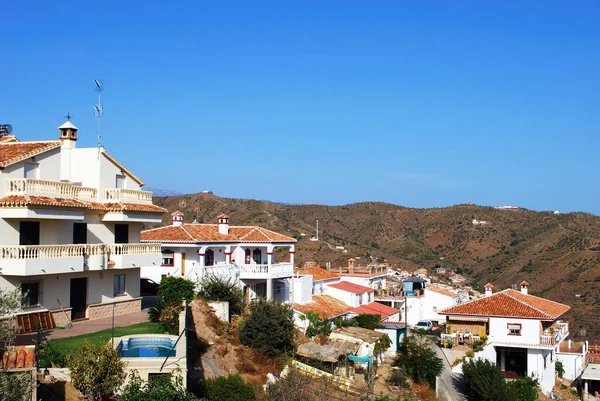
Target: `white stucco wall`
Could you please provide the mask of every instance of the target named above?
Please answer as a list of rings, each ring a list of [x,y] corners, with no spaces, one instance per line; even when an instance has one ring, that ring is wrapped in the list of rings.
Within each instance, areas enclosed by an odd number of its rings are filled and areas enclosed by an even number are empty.
[[[106,303],[139,297],[140,291],[140,280],[139,269],[133,269],[113,269],[101,271],[93,271],[74,273],[70,274],[66,273],[55,275],[42,275],[22,277],[8,276],[0,276],[0,288],[7,289],[13,289],[22,282],[27,281],[35,281],[39,280],[41,283],[40,305],[50,310],[58,309],[60,306],[58,298],[64,307],[69,307],[70,299],[70,279],[75,278],[88,277],[87,300],[87,304]],[[125,295],[113,297],[114,284],[113,277],[118,274],[125,274]]]
[[[305,275],[307,276],[294,277],[291,279],[293,284],[293,303],[304,304],[310,302],[312,299],[312,275]]]
[[[422,297],[422,313],[423,319],[441,322],[445,320],[445,316],[440,315],[436,312],[448,307],[456,305],[458,302],[458,296],[453,297],[429,290],[426,288]]]
[[[563,378],[570,380],[574,380],[580,375],[583,370],[585,366],[585,355],[582,353],[564,353],[556,352],[556,360],[562,362],[564,370]]]
[[[498,342],[509,343],[540,344],[541,322],[537,320],[529,319],[499,318],[489,318],[489,335],[490,339]],[[521,336],[510,335],[507,326],[509,324],[521,324]]]

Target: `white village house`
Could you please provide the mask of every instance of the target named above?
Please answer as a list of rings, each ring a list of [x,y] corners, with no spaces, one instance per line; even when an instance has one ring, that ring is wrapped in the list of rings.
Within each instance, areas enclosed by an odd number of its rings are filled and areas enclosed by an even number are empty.
[[[156,244],[162,247],[162,263],[155,266],[148,266],[142,269],[142,277],[149,278],[159,283],[164,276],[178,276],[197,281],[208,274],[214,274],[236,281],[244,291],[246,301],[260,297],[277,300],[282,303],[290,301],[290,280],[293,275],[293,268],[296,239],[256,226],[237,226],[229,225],[229,216],[222,214],[217,217],[217,224],[183,223],[183,213],[177,211],[172,214],[173,220],[171,225],[143,231],[141,235],[141,242]],[[275,260],[274,252],[277,247],[287,248],[290,262],[279,262]]]
[[[487,336],[483,350],[474,354],[476,358],[485,358],[499,366],[508,379],[526,375],[537,378],[542,391],[546,394],[550,393],[555,383],[555,365],[562,343],[569,334],[569,324],[558,319],[571,308],[566,305],[528,294],[528,283],[524,281],[521,285],[521,291],[507,289],[493,294],[493,285],[487,283],[485,296],[471,301],[441,310],[440,314],[447,316],[447,323],[450,327],[451,334],[442,334],[442,341],[447,342],[450,338],[455,343],[468,342]]]
[[[12,289],[20,286],[25,296],[26,306],[18,321],[24,332],[66,324],[70,319],[92,319],[111,316],[114,302],[116,315],[141,310],[140,285],[140,267],[160,264],[160,245],[139,243],[142,223],[159,222],[165,209],[152,204],[152,193],[140,190],[143,182],[102,148],[76,148],[78,128],[68,121],[59,127],[58,140],[40,141],[20,141],[13,136],[6,135],[0,136],[0,289]]]

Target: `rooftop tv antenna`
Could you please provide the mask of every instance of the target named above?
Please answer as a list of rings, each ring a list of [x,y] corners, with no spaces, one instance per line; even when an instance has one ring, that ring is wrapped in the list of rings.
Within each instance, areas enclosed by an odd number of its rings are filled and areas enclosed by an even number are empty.
[[[97,141],[99,152],[101,147],[101,118],[103,114],[103,108],[101,98],[102,93],[103,89],[103,81],[94,79],[94,83],[95,87],[94,89],[98,94],[98,104],[94,104],[94,110],[95,114],[98,118],[98,136]]]

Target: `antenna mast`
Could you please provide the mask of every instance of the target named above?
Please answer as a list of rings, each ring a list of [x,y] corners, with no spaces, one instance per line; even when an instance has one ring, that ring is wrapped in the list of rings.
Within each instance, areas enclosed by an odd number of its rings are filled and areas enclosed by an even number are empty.
[[[98,92],[98,104],[94,105],[95,114],[98,118],[98,136],[97,140],[98,150],[100,153],[101,143],[101,118],[103,114],[103,108],[101,99],[101,95],[103,90],[103,81],[99,80],[94,80],[95,87],[94,91]]]

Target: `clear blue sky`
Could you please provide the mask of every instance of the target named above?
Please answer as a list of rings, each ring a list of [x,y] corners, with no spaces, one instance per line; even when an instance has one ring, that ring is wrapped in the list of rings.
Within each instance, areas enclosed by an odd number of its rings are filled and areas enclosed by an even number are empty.
[[[596,1],[487,1],[277,1],[149,2],[133,1],[71,2],[5,2],[0,5],[0,121],[14,124],[16,134],[23,140],[54,138],[68,111],[80,130],[80,146],[96,145],[93,78],[105,80],[103,145],[153,187],[192,192],[209,189],[222,196],[265,199],[284,202],[338,204],[375,199],[415,207],[441,206],[467,202],[489,205],[512,204],[540,210],[585,211],[600,214],[600,23],[600,4]]]

